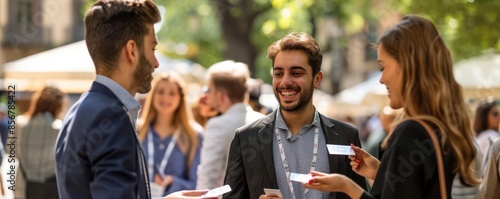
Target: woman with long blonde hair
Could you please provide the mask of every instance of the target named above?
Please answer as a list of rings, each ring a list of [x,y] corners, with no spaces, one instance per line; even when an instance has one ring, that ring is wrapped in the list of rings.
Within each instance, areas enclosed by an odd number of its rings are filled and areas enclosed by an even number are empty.
[[[146,99],[140,119],[139,124],[139,137],[143,145],[145,157],[146,156],[152,195],[154,197],[164,196],[177,191],[195,188],[197,179],[196,170],[200,162],[201,136],[199,125],[195,123],[188,104],[187,99],[185,82],[176,72],[166,72],[155,77],[152,83],[152,88]]]
[[[419,16],[408,15],[384,34],[379,40],[377,49],[379,66],[383,73],[380,82],[386,85],[389,95],[391,108],[395,109],[404,108],[405,118],[397,124],[394,130],[382,145],[381,157],[380,161],[359,148],[352,146],[355,155],[350,157],[352,169],[357,173],[375,182],[369,194],[350,179],[341,175],[312,172],[313,178],[305,187],[324,191],[343,192],[352,198],[441,198],[436,152],[430,137],[431,133],[438,137],[441,150],[444,169],[446,196],[450,199],[453,178],[458,173],[463,184],[470,186],[476,185],[480,183],[471,166],[476,154],[476,150],[473,144],[473,137],[468,108],[465,102],[461,87],[454,78],[452,62],[450,52],[432,22]],[[425,128],[413,119],[421,120],[431,127],[432,131],[426,132]]]

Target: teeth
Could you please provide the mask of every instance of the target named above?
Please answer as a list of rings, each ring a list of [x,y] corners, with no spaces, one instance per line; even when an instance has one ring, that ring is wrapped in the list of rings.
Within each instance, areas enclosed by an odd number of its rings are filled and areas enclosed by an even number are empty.
[[[291,96],[296,94],[298,92],[294,91],[282,91],[282,93],[281,91],[282,95],[287,96]]]

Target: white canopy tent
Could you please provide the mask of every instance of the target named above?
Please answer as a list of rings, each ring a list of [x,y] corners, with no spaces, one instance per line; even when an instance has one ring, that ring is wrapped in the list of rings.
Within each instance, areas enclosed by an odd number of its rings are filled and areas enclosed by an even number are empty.
[[[500,99],[500,54],[489,53],[484,55],[457,62],[454,69],[454,75],[457,81],[463,88],[466,96],[470,98],[475,98],[480,99],[492,96],[497,99]]]
[[[17,60],[4,64],[4,79],[3,86],[5,90],[8,85],[16,85],[16,91],[34,91],[43,86],[48,85],[52,85],[56,86],[67,93],[82,93],[88,90],[92,82],[95,78],[95,69],[84,40],[49,50]],[[163,71],[173,70],[181,74],[189,84],[203,84],[205,70],[201,65],[185,60],[172,59],[160,54],[156,51],[156,56],[160,64],[159,68],[155,69],[155,73],[159,73]]]
[[[367,80],[347,89],[344,90],[333,96],[329,95],[321,96],[318,100],[317,106],[322,110],[324,110],[325,114],[334,117],[340,117],[349,116],[356,117],[369,115],[389,104],[389,100],[386,88],[383,84],[380,84],[379,80],[381,76],[380,71],[371,75]]]

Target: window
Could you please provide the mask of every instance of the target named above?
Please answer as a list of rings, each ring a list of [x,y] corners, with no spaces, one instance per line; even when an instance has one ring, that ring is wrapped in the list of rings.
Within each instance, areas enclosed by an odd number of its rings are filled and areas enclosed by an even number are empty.
[[[32,22],[32,11],[31,13],[32,6],[30,1],[19,1],[17,5],[17,24],[21,26],[26,26]]]

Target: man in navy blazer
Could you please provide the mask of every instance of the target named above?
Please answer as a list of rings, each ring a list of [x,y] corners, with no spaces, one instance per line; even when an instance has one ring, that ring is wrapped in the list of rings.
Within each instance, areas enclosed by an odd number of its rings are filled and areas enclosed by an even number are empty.
[[[153,25],[161,19],[157,6],[150,0],[142,1],[102,0],[95,3],[87,12],[85,18],[85,36],[87,47],[96,69],[97,76],[89,91],[83,94],[67,113],[56,143],[56,172],[59,194],[60,198],[150,198],[149,182],[141,145],[137,138],[135,123],[140,105],[138,101],[133,98],[136,93],[147,93],[151,88],[152,73],[159,65],[154,53],[154,49],[157,43]]]
[[[270,198],[275,198],[264,195],[264,188],[279,189],[283,197],[289,199],[331,199],[348,198],[344,193],[329,193],[305,189],[300,182],[290,181],[292,173],[307,174],[313,170],[328,173],[337,173],[345,175],[358,183],[361,187],[366,188],[365,179],[352,171],[348,156],[330,155],[327,149],[327,144],[346,145],[352,144],[360,146],[358,130],[350,125],[323,116],[312,104],[313,89],[319,87],[323,75],[321,70],[322,55],[318,44],[312,37],[305,33],[291,33],[271,45],[268,49],[268,56],[273,62],[273,87],[275,95],[280,105],[278,109],[267,116],[237,130],[236,134],[231,144],[226,173],[224,182],[233,189],[222,197],[225,198],[243,199]]]

